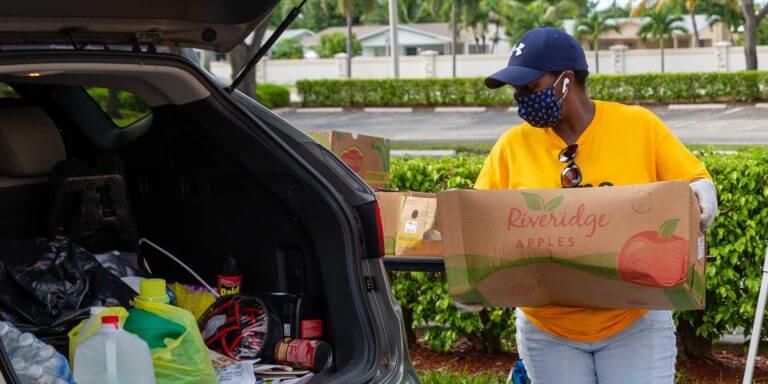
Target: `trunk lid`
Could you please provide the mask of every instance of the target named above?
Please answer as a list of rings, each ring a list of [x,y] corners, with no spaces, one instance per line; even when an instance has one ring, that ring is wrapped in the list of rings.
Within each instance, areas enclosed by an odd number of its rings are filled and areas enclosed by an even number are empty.
[[[84,0],[63,1],[59,0],[25,0],[9,2],[0,8],[0,44],[130,44],[149,42],[159,45],[196,48],[219,51],[229,51],[242,41],[254,28],[267,18],[279,0],[258,0],[254,1],[234,0],[144,0],[122,1]]]

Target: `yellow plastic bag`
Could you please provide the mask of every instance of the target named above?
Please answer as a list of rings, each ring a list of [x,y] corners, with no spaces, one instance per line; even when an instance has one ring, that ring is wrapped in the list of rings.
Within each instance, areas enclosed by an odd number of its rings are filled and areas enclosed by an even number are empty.
[[[88,321],[88,319],[84,320],[68,332],[69,344],[68,356],[71,366],[74,366],[74,359],[76,348],[85,340],[100,330],[101,324],[100,319],[104,316],[118,316],[120,325],[122,328],[128,316],[128,313],[126,309],[122,307],[107,307],[99,313],[99,321],[95,321],[90,324],[87,329],[83,329]]]
[[[213,384],[217,383],[217,377],[211,361],[210,354],[199,331],[195,318],[189,311],[171,305],[141,300],[136,300],[134,304],[135,308],[146,311],[183,326],[187,330],[182,336],[176,339],[165,339],[166,347],[151,349],[156,381],[157,384],[168,383],[188,383]]]
[[[171,284],[171,290],[176,300],[175,305],[188,310],[194,315],[195,319],[199,319],[209,306],[215,302],[216,298],[211,292],[200,292],[192,290],[178,283]]]

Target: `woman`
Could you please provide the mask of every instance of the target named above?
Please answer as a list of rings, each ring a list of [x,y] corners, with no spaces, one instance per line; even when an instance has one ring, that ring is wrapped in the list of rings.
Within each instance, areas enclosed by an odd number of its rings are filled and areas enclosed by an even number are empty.
[[[717,209],[716,191],[710,176],[701,162],[690,153],[657,116],[642,107],[589,99],[586,86],[588,68],[583,50],[570,35],[553,28],[537,28],[527,32],[513,49],[508,66],[487,78],[484,83],[492,89],[507,85],[514,86],[519,115],[525,122],[505,132],[493,148],[477,180],[475,189],[492,189],[597,187],[649,183],[668,180],[687,180],[696,195],[702,210],[701,225],[703,231],[713,222]],[[518,350],[532,381],[537,384],[636,383],[673,383],[676,353],[674,327],[670,311],[653,311],[633,309],[606,309],[548,306],[535,308],[517,308],[517,338]]]

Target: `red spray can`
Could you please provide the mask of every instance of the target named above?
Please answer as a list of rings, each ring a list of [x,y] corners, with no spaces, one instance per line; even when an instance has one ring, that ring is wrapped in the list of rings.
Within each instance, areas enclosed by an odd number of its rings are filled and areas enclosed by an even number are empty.
[[[230,256],[228,256],[219,274],[217,274],[217,290],[220,296],[232,295],[240,293],[242,281],[242,276],[239,272],[236,260]]]

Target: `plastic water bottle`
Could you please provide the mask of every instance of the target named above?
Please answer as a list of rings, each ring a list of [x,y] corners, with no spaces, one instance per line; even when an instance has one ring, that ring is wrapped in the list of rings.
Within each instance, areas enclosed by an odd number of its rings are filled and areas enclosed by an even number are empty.
[[[36,348],[38,347],[35,342],[36,338],[30,333],[24,333],[19,336],[15,345],[10,348],[9,354],[12,358],[17,356],[22,358],[26,361],[30,361],[29,359],[37,353]]]
[[[146,342],[134,335],[120,328],[118,316],[102,316],[101,321],[101,327],[100,331],[87,339],[76,348],[74,363],[74,381],[80,384],[155,384],[154,372],[150,350]]]
[[[37,363],[41,365],[45,374],[54,378],[60,378],[68,382],[72,380],[72,374],[67,360],[63,355],[56,353],[46,359],[37,361]]]
[[[29,364],[23,359],[19,357],[15,357],[11,359],[11,364],[17,376],[22,377],[27,371],[29,367]]]
[[[35,354],[28,356],[32,359],[28,361],[35,363],[40,363],[48,360],[55,356],[56,352],[55,348],[50,345],[44,345],[44,346],[36,350]]]
[[[44,343],[29,333],[22,333],[8,323],[0,322],[0,334],[11,358],[11,363],[22,384],[55,384],[72,383],[72,376],[67,359],[53,347]]]
[[[21,332],[12,325],[7,322],[0,321],[0,337],[6,350],[9,351],[13,346],[15,349],[15,346],[21,333]]]
[[[48,384],[51,380],[45,374],[42,367],[38,365],[31,365],[26,371],[25,373],[21,375],[22,382],[33,384]]]

